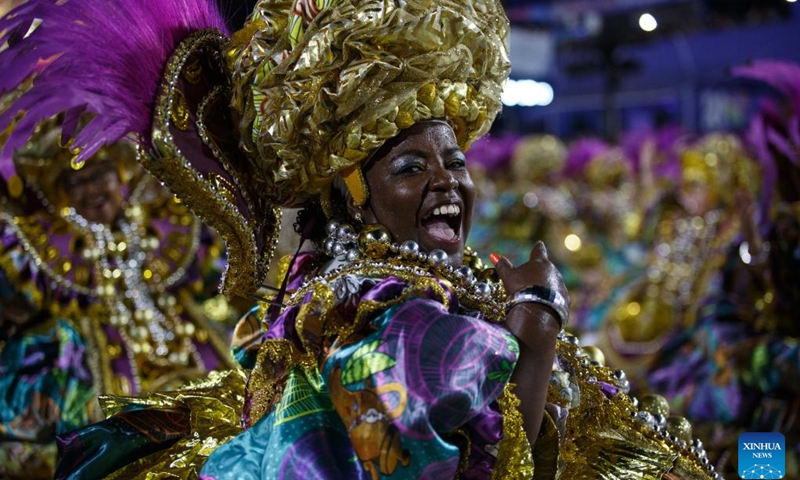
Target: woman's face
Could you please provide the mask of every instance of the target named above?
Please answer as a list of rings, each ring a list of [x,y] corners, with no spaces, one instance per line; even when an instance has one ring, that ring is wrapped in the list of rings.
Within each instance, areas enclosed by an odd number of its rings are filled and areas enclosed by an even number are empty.
[[[95,163],[88,162],[85,167],[77,171],[69,171],[62,180],[62,186],[67,197],[69,203],[77,212],[89,221],[109,225],[113,223],[120,212],[123,200],[122,187],[117,171],[113,162],[106,161]]]
[[[435,249],[445,250],[453,263],[461,264],[466,240],[471,224],[472,211],[476,195],[476,189],[466,167],[466,157],[457,144],[453,131],[449,125],[436,121],[417,124],[401,132],[386,154],[376,158],[365,174],[370,194],[368,203],[362,210],[365,223],[382,223],[390,232],[394,241],[398,243],[408,240],[416,241],[424,251],[429,252]]]

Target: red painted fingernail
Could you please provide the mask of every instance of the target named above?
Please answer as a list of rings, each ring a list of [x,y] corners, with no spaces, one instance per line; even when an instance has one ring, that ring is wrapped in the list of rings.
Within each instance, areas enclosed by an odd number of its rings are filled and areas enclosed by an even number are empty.
[[[500,257],[498,254],[494,253],[490,253],[489,258],[493,265],[496,265],[500,259]]]

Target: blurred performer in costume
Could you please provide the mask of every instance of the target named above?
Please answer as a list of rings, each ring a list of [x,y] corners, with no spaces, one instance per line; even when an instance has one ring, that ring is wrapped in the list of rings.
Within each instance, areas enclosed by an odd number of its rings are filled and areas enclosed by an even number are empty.
[[[525,255],[524,248],[539,239],[551,244],[550,229],[571,218],[574,212],[566,189],[558,182],[558,175],[564,162],[565,150],[563,143],[552,135],[535,135],[519,138],[509,135],[498,137],[487,135],[476,142],[467,153],[470,171],[479,189],[479,199],[475,212],[476,220],[472,230],[470,244],[480,251],[507,251],[509,259],[516,263],[523,260]],[[550,246],[550,255],[558,264],[557,245]]]
[[[0,405],[0,477],[52,478],[55,461],[55,436],[103,418],[96,398],[100,394],[131,395],[172,388],[215,369],[229,368],[228,340],[223,321],[229,315],[224,297],[212,300],[203,306],[199,302],[215,296],[220,274],[222,246],[185,207],[141,169],[135,161],[134,145],[125,141],[100,149],[81,170],[70,167],[73,153],[58,145],[58,126],[49,121],[38,128],[33,138],[14,155],[18,173],[8,179],[0,219]]]
[[[752,195],[741,192],[737,195],[737,208],[742,214],[742,232],[729,247],[718,290],[703,299],[694,324],[664,347],[649,375],[651,388],[664,393],[675,408],[687,415],[702,432],[708,432],[708,446],[710,454],[721,470],[734,476],[737,472],[738,435],[747,431],[774,431],[783,433],[786,439],[786,478],[797,478],[800,473],[798,458],[800,447],[800,393],[797,380],[800,376],[800,355],[797,313],[800,306],[800,178],[799,162],[800,66],[777,61],[761,60],[733,69],[734,76],[768,84],[771,89],[745,135],[748,150],[760,163],[763,173],[761,201],[757,203]]]
[[[701,300],[719,288],[718,272],[724,261],[728,247],[741,230],[741,213],[737,211],[734,192],[747,187],[757,175],[756,166],[747,154],[738,138],[731,134],[710,134],[688,145],[681,155],[682,169],[680,187],[676,195],[661,198],[652,221],[641,226],[648,251],[645,261],[634,272],[630,281],[617,289],[610,298],[610,305],[605,314],[600,343],[611,363],[626,369],[629,375],[635,375],[635,384],[645,386],[645,370],[656,354],[677,334],[693,326]]]
[[[276,295],[238,325],[235,343],[244,369],[214,376],[173,393],[152,395],[143,400],[108,399],[110,419],[62,437],[61,475],[126,478],[143,474],[211,479],[310,478],[579,478],[708,479],[717,476],[688,429],[672,430],[664,413],[638,409],[624,374],[592,362],[575,337],[559,334],[568,319],[569,300],[562,280],[541,241],[529,246],[527,260],[515,266],[504,256],[490,255],[497,268],[489,268],[466,246],[476,194],[463,152],[491,127],[508,73],[508,21],[498,1],[262,1],[244,28],[229,37],[212,3],[167,1],[100,3],[90,0],[36,0],[11,15],[11,27],[24,28],[35,18],[42,22],[18,47],[0,53],[0,72],[25,72],[0,77],[0,88],[12,88],[39,64],[34,51],[58,56],[39,73],[29,94],[14,104],[34,118],[48,109],[86,109],[98,116],[74,137],[86,159],[96,142],[113,140],[127,130],[139,133],[146,166],[226,238],[230,264],[222,290],[228,293],[260,291],[275,243],[282,206],[303,207],[296,223],[299,237],[314,243],[311,251],[297,255]],[[37,105],[36,97],[53,85],[72,90],[57,103]]]
[[[603,304],[615,287],[621,284],[630,270],[630,266],[641,258],[640,245],[633,241],[642,215],[638,200],[639,186],[635,179],[631,163],[621,149],[596,138],[584,138],[573,142],[568,147],[562,183],[573,200],[575,213],[560,236],[559,246],[561,253],[558,257],[564,260],[570,274],[570,289],[574,293],[573,313],[575,317],[575,329],[583,339],[592,343],[604,311]]]

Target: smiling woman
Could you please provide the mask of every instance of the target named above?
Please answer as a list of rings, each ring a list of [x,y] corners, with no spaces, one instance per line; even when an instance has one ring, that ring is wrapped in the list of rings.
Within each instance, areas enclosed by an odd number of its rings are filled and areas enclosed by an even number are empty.
[[[354,218],[360,215],[364,222],[382,224],[389,230],[396,241],[414,240],[427,252],[439,249],[445,251],[455,263],[460,264],[472,220],[472,212],[476,194],[475,187],[466,168],[466,157],[459,147],[452,129],[445,121],[434,121],[417,124],[405,131],[392,142],[376,153],[366,169],[365,177],[371,191],[375,192],[366,206],[358,207],[351,202],[348,207]]]
[[[393,475],[402,478],[426,478],[435,473],[450,478],[458,474],[476,475],[485,470],[527,476],[533,469],[529,448],[539,431],[557,334],[566,314],[566,289],[540,243],[534,247],[530,262],[515,268],[503,258],[497,264],[499,278],[516,293],[536,284],[542,293],[505,306],[494,297],[503,295],[500,282],[476,280],[475,275],[489,272],[466,246],[476,193],[453,129],[447,121],[429,120],[403,129],[364,162],[363,182],[356,183],[356,196],[344,182],[334,182],[327,215],[314,203],[299,215],[297,233],[316,231],[325,235],[313,239],[323,248],[297,256],[287,282],[292,293],[286,309],[261,311],[266,334],[259,331],[240,342],[259,352],[250,381],[254,393],[244,416],[252,427],[214,452],[203,467],[204,478],[355,478]],[[259,461],[264,471],[254,476],[235,466]],[[523,405],[512,407],[516,392],[522,392]],[[510,378],[525,383],[514,391],[508,384]]]

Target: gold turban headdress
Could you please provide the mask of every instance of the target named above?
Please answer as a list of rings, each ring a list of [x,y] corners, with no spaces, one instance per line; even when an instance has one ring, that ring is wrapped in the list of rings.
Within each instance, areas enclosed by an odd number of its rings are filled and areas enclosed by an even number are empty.
[[[264,193],[280,204],[296,206],[325,192],[335,175],[341,174],[358,204],[366,201],[358,165],[387,140],[415,123],[434,118],[444,119],[452,125],[462,149],[487,131],[500,107],[500,95],[510,66],[507,47],[508,23],[498,1],[431,1],[299,0],[291,2],[261,0],[243,30],[233,35],[227,63],[233,74],[233,106],[240,116],[239,129],[254,172],[264,179]]]
[[[463,150],[488,130],[501,106],[501,93],[510,68],[508,49],[509,23],[498,0],[295,0],[261,0],[243,29],[233,34],[229,42],[221,33],[208,30],[194,34],[181,44],[166,68],[153,131],[156,158],[144,159],[145,165],[228,241],[230,270],[222,291],[243,293],[257,288],[265,275],[277,235],[281,206],[302,206],[311,201],[324,201],[335,178],[340,175],[356,202],[363,205],[369,195],[359,166],[378,148],[405,128],[430,119],[442,119],[451,125]],[[201,150],[214,159],[212,166],[195,155]],[[204,145],[195,145],[187,138],[192,135],[201,137]]]

